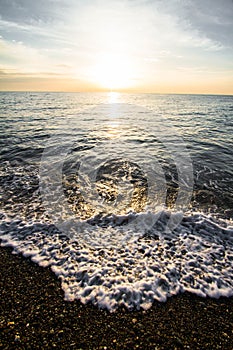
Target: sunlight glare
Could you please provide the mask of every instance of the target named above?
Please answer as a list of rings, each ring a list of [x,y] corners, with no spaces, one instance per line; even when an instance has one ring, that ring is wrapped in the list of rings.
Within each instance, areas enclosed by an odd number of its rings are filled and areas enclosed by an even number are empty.
[[[106,88],[111,90],[122,89],[127,88],[133,85],[133,72],[132,65],[130,61],[129,57],[116,54],[108,54],[100,57],[97,62],[93,69],[91,76],[92,80],[96,83],[103,88]]]
[[[119,101],[120,94],[118,92],[112,91],[108,93],[108,102],[111,103],[118,103]]]

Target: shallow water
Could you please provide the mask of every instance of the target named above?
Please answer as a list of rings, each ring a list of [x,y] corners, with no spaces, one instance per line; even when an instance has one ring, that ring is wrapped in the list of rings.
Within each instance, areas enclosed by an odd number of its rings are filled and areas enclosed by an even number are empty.
[[[123,304],[128,308],[149,308],[153,300],[165,301],[167,297],[185,291],[213,297],[233,295],[233,137],[233,96],[131,94],[27,93],[1,93],[0,159],[1,217],[0,232],[2,245],[9,245],[42,266],[49,266],[61,278],[66,300],[78,299],[112,310]]]

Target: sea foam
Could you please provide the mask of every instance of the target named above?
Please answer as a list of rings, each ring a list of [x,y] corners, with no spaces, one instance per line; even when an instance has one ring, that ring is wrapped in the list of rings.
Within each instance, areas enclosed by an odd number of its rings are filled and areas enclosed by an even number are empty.
[[[85,236],[85,232],[77,233],[70,238],[60,232],[54,223],[28,222],[18,219],[13,219],[2,214],[0,229],[1,246],[11,246],[14,253],[21,253],[26,257],[30,257],[32,261],[44,267],[49,266],[54,273],[59,277],[66,300],[71,301],[77,299],[84,303],[90,302],[99,307],[113,311],[122,306],[130,310],[135,309],[149,309],[154,301],[164,302],[170,296],[187,291],[203,297],[207,296],[215,298],[233,295],[233,227],[226,222],[218,222],[210,216],[205,216],[199,213],[186,215],[173,232],[166,231],[163,226],[170,212],[162,211],[159,218],[154,226],[142,235],[137,232],[131,232],[131,239],[114,246],[118,236],[122,237],[124,223],[122,217],[106,218],[95,219],[89,222],[91,229]],[[105,246],[91,244],[91,240],[100,239],[106,242]],[[138,218],[146,214],[137,214]],[[84,237],[90,237],[85,243]],[[128,214],[133,221],[132,214]]]

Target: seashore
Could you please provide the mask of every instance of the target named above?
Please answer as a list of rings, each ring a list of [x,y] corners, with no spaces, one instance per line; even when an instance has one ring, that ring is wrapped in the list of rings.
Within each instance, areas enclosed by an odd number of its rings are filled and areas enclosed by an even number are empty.
[[[233,337],[233,297],[228,298],[222,297],[220,299],[202,298],[190,293],[180,294],[170,298],[164,303],[155,302],[148,311],[129,311],[122,308],[112,313],[105,310],[100,310],[91,304],[83,305],[78,301],[70,302],[64,301],[63,294],[59,281],[49,268],[43,268],[33,263],[30,259],[11,253],[11,248],[0,248],[0,267],[1,271],[0,286],[0,348],[5,349],[104,349],[189,349],[232,349]]]

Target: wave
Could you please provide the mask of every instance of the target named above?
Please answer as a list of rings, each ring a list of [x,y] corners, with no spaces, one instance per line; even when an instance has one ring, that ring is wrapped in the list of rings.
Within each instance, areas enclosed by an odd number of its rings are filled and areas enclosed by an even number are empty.
[[[233,295],[233,227],[229,221],[214,219],[211,215],[207,216],[200,213],[186,214],[173,231],[166,229],[166,224],[172,213],[162,210],[159,215],[150,213],[144,214],[113,215],[97,216],[82,222],[79,226],[80,230],[69,237],[57,228],[56,222],[46,222],[27,221],[12,218],[3,213],[1,215],[0,232],[1,246],[9,246],[13,248],[13,252],[22,254],[41,266],[50,267],[60,280],[66,301],[78,299],[83,303],[90,302],[99,307],[113,311],[122,306],[130,310],[135,309],[148,309],[155,300],[163,302],[170,296],[187,291],[203,297],[207,296],[215,298]],[[139,230],[148,219],[153,220],[153,214],[155,219],[154,225],[147,230]],[[126,234],[127,239],[121,239]]]

